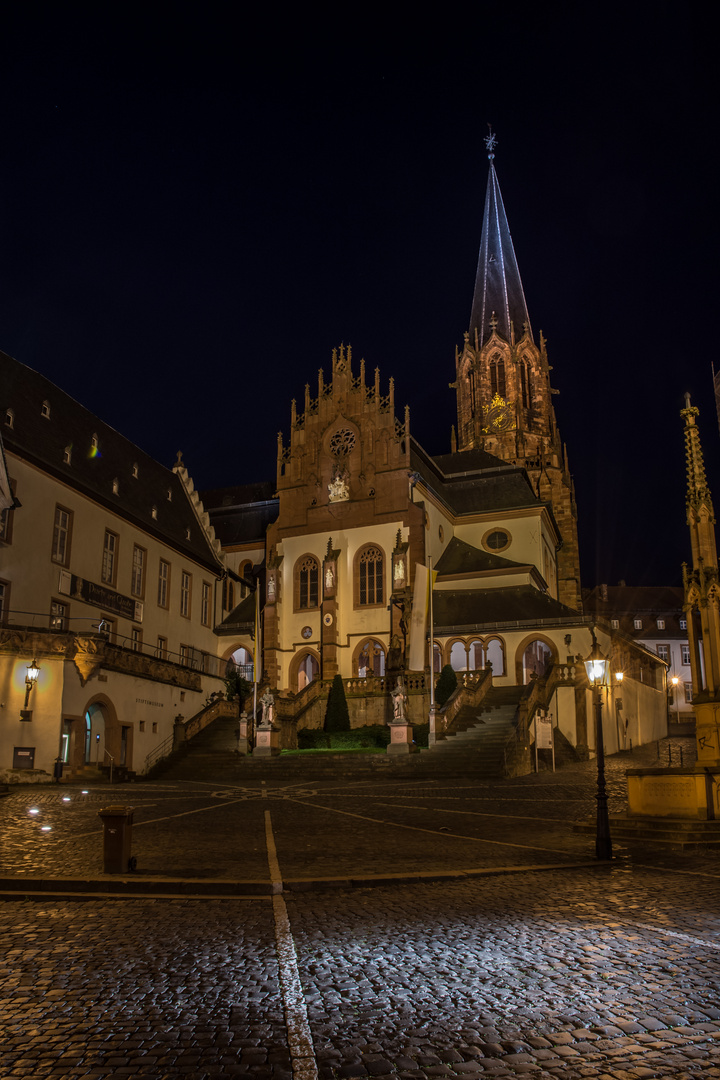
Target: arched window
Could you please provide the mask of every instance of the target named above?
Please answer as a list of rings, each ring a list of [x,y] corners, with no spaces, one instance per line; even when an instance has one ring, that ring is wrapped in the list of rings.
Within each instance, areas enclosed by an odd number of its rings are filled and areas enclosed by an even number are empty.
[[[249,587],[244,583],[245,581],[250,582],[253,580],[253,564],[248,560],[247,560],[240,565],[238,576],[244,580],[240,584],[240,595],[241,599],[245,598],[249,591]]]
[[[476,671],[481,670],[485,667],[484,656],[484,648],[482,640],[472,640],[469,646],[469,670]]]
[[[505,659],[504,648],[502,640],[498,638],[492,638],[486,644],[486,655],[485,666],[491,664],[494,678],[505,675]]]
[[[235,595],[234,584],[229,577],[224,579],[223,583],[222,598],[222,605],[224,610],[228,612],[232,611],[235,606]]]
[[[319,673],[319,665],[317,660],[314,655],[307,653],[301,659],[297,671],[297,692],[301,691],[306,686],[317,678]]]
[[[356,558],[356,606],[363,606],[382,605],[384,597],[383,577],[384,563],[383,553],[378,546],[370,545],[361,550]]]
[[[520,364],[521,395],[523,408],[528,408],[531,404],[531,395],[530,366],[528,361],[525,357]]]
[[[300,558],[296,564],[295,573],[296,583],[296,609],[300,610],[317,608],[319,600],[319,564],[315,556],[307,555]]]
[[[503,357],[499,353],[495,353],[490,360],[490,371],[491,393],[493,397],[497,394],[504,400],[506,393],[505,371]]]
[[[536,640],[529,643],[523,652],[523,683],[527,684],[533,675],[539,678],[543,676],[552,660],[552,651],[546,643],[540,640]]]
[[[468,664],[467,650],[464,641],[457,641],[452,644],[450,655],[450,663],[454,671],[466,671]]]
[[[433,667],[434,673],[438,674],[441,672],[443,664],[442,661],[442,651],[441,647],[438,643],[434,643],[433,648]]]
[[[379,677],[385,675],[385,650],[381,643],[373,639],[368,639],[359,645],[356,651],[356,667],[358,677],[363,678],[374,675]]]

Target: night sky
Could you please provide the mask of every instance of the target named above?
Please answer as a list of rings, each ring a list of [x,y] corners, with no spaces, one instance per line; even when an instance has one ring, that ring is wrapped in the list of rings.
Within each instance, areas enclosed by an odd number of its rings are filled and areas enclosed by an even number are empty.
[[[712,391],[717,294],[717,98],[712,37],[697,4],[476,4],[462,17],[451,6],[420,17],[418,7],[304,7],[250,18],[246,5],[64,7],[24,6],[2,20],[0,219],[1,224],[0,347],[42,373],[168,466],[179,448],[199,489],[274,478],[277,431],[288,435],[290,407],[341,341],[396,383],[396,405],[411,407],[411,430],[430,453],[448,452],[454,413],[454,352],[469,321],[487,175],[487,121],[497,133],[496,165],[535,334],[547,336],[558,420],[577,486],[583,583],[674,584],[690,551],[684,519],[684,461],[680,410],[687,389],[698,406],[709,484],[720,501],[718,430]]]

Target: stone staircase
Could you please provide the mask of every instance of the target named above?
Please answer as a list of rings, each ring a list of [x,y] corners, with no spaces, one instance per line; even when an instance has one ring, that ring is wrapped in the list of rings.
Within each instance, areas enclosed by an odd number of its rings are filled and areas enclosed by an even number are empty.
[[[610,828],[612,840],[634,846],[643,846],[652,845],[676,851],[691,851],[709,847],[720,848],[720,820],[635,817],[627,815],[610,815]],[[596,824],[593,820],[578,822],[573,826],[576,833],[593,834],[596,829]]]
[[[422,754],[436,759],[438,767],[453,765],[472,770],[473,775],[483,778],[496,778],[505,775],[505,748],[515,729],[513,723],[524,687],[520,686],[492,687],[485,696],[480,706],[462,706],[453,723],[453,731]]]
[[[165,780],[212,780],[221,779],[225,782],[238,781],[243,770],[243,759],[237,752],[238,720],[233,717],[218,717],[179,749],[160,761],[153,768],[151,776]]]

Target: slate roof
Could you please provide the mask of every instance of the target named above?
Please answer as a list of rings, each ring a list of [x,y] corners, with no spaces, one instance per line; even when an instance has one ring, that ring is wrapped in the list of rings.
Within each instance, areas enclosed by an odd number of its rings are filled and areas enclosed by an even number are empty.
[[[491,159],[488,176],[481,241],[469,330],[472,343],[476,329],[481,347],[491,334],[490,320],[494,311],[497,321],[497,333],[507,341],[511,341],[510,324],[512,320],[516,340],[522,338],[525,323],[530,327],[528,311],[505,210],[494,166]]]
[[[591,620],[530,585],[503,588],[468,590],[453,590],[435,589],[433,596],[434,618],[434,630],[435,634],[463,633],[493,629],[509,629],[527,626],[540,629],[542,625],[587,625]]]
[[[426,484],[455,515],[490,512],[546,505],[538,498],[523,467],[507,463],[482,450],[463,451],[431,458],[415,439],[411,437],[411,468],[420,475]]]
[[[225,618],[215,629],[215,633],[220,635],[236,633],[240,630],[253,630],[255,618],[255,591],[248,594]]]
[[[267,528],[278,518],[279,500],[275,495],[275,484],[270,482],[260,482],[252,484],[216,489],[200,493],[203,504],[208,513],[216,534],[224,547],[253,543],[264,545]]]
[[[477,548],[454,536],[448,544],[434,568],[440,576],[452,576],[460,574],[476,573],[513,568],[521,570],[526,568],[526,564],[521,564],[498,555]]]
[[[216,573],[222,568],[190,503],[181,481],[175,473],[155,460],[39,373],[0,351],[0,418],[6,448],[51,475]],[[92,435],[97,435],[99,453],[91,457]],[[12,428],[5,423],[8,408],[14,413]],[[71,464],[64,463],[65,450],[71,446]],[[43,417],[43,404],[48,401],[50,418]],[[112,493],[115,478],[118,482],[118,495]],[[157,508],[157,521],[152,516],[153,506]],[[138,476],[133,478],[133,467],[136,463]],[[18,490],[18,497],[23,503],[23,494]]]

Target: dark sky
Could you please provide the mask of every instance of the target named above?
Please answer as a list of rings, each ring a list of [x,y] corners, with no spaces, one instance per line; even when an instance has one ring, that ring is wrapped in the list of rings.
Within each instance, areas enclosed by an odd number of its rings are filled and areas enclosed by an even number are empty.
[[[396,383],[396,403],[411,405],[411,430],[431,453],[447,452],[454,415],[454,351],[468,325],[488,168],[483,138],[490,120],[498,135],[496,164],[534,330],[547,336],[560,426],[576,481],[584,586],[624,578],[632,584],[677,583],[686,551],[681,405],[686,389],[698,406],[710,485],[719,500],[718,437],[711,378],[717,293],[717,89],[711,33],[697,4],[526,4],[477,2],[463,18],[450,6],[420,17],[418,6],[299,8],[292,19],[274,6],[267,17],[247,15],[249,5],[66,6],[53,12],[28,4],[1,20],[0,347],[47,376],[158,459],[171,465],[179,447],[198,488],[274,478],[277,431],[289,432],[289,407],[342,340]]]

